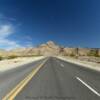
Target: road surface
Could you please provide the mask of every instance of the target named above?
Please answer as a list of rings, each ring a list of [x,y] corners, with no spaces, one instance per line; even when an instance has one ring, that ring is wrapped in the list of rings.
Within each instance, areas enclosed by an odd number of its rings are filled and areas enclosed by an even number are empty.
[[[89,69],[84,68],[80,66],[66,62],[62,60],[52,57],[50,57],[42,66],[26,85],[19,91],[21,92],[16,93],[16,95],[14,98],[14,100],[100,100],[100,73]],[[14,86],[15,86],[28,75],[31,71],[33,68],[34,70],[45,60],[41,60],[26,66],[28,65],[21,67],[23,68],[13,70],[5,74],[0,76],[0,82],[1,80],[0,87],[0,96],[3,98],[12,90]],[[4,81],[1,81],[2,80]]]

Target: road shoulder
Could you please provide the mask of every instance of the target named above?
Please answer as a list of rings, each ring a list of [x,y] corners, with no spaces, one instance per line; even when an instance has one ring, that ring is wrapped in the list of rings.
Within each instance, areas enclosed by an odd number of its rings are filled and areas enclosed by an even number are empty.
[[[61,56],[56,58],[69,62],[73,64],[79,65],[83,67],[87,68],[100,72],[100,64],[99,64],[92,62],[82,61],[74,58],[68,57],[61,57]]]

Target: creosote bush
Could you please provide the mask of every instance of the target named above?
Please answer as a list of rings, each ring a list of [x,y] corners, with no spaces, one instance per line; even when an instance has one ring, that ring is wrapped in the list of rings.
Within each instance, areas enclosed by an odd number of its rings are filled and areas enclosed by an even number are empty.
[[[13,59],[19,57],[16,55],[12,55],[8,56],[8,59]]]
[[[95,50],[91,50],[88,54],[88,56],[90,56],[99,57],[98,52]]]
[[[71,53],[73,54],[70,54],[71,57],[75,57],[75,54]]]
[[[4,57],[0,56],[0,60],[4,59],[2,58]]]

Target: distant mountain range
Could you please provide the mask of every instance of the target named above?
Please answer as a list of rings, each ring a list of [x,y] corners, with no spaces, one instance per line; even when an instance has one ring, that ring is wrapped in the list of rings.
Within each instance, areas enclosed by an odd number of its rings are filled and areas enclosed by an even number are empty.
[[[19,48],[8,51],[1,49],[0,50],[0,56],[8,56],[12,55],[21,56],[37,56],[41,55],[48,56],[56,56],[60,55],[67,56],[100,56],[100,49],[90,48],[75,48],[63,47],[56,44],[52,41],[48,41],[47,43],[43,44],[39,45],[41,46],[35,47],[23,48]]]

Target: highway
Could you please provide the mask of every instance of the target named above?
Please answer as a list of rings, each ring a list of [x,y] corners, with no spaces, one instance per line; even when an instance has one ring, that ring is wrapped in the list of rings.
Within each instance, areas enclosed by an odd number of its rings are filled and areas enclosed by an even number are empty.
[[[50,57],[39,61],[33,62],[35,63],[28,64],[22,67],[3,73],[0,74],[0,96],[2,100],[43,100],[100,100],[100,73],[83,67],[78,65],[72,64],[68,62],[58,59],[54,57]],[[13,88],[17,86],[20,83],[22,84],[18,86],[20,87],[17,87],[16,91],[13,91]],[[27,80],[27,82],[22,80]],[[22,81],[24,82],[21,83],[21,80]],[[9,98],[12,97],[13,99]],[[10,94],[11,93],[13,94]],[[8,95],[10,96],[7,96]]]

